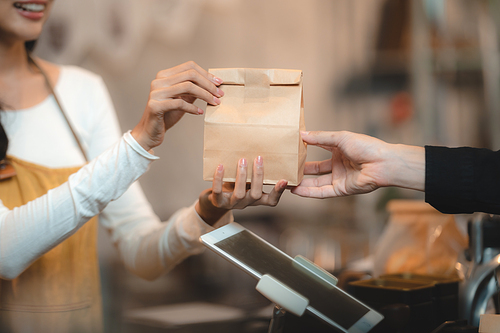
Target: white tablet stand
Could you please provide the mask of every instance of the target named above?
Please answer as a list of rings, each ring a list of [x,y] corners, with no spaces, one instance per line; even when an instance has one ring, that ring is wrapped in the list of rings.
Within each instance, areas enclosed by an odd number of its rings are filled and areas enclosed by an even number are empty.
[[[279,333],[283,331],[284,319],[285,310],[298,316],[302,316],[306,309],[309,303],[308,299],[272,276],[268,274],[264,274],[257,284],[256,289],[263,295],[271,301],[277,304],[273,310],[273,314],[268,333]],[[293,260],[293,265],[307,274],[322,284],[328,287],[332,287],[337,284],[338,279],[322,268],[316,265],[311,261],[301,255],[297,255]]]

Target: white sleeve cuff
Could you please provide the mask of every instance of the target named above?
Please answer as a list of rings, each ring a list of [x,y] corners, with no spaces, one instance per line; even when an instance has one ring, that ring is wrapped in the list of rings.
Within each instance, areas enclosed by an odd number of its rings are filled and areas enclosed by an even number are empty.
[[[213,227],[204,222],[195,210],[195,203],[189,207],[177,211],[168,221],[162,239],[162,260],[165,264],[165,268],[170,268],[189,255],[196,254],[202,252],[205,248],[199,240],[200,236],[214,230],[216,228],[226,224],[232,222],[233,216],[231,212],[226,213]]]
[[[127,143],[139,154],[146,158],[151,160],[155,160],[159,159],[159,157],[152,154],[145,150],[135,139],[131,134],[131,130],[130,130],[124,134],[124,138]]]

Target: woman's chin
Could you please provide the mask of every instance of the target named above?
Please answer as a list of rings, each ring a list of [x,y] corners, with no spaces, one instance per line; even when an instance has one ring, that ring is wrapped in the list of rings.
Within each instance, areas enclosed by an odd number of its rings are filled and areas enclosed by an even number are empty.
[[[43,25],[41,24],[31,24],[24,26],[18,30],[16,36],[17,34],[18,39],[23,41],[24,42],[28,41],[37,40],[40,36],[42,32],[42,29]]]

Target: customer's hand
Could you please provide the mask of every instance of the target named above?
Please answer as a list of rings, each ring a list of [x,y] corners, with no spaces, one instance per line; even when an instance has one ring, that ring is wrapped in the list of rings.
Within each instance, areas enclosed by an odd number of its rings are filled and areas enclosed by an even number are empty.
[[[142,117],[140,121],[132,131],[132,134],[137,141],[144,149],[149,150],[159,145],[163,142],[165,132],[179,121],[185,113],[197,115],[202,115],[204,111],[192,104],[196,99],[200,99],[212,105],[216,105],[220,104],[219,98],[225,94],[218,87],[222,82],[222,80],[207,72],[194,62],[191,61],[172,68],[160,71],[152,82],[148,102]]]
[[[228,210],[235,209],[242,209],[248,206],[256,206],[260,205],[269,206],[276,206],[288,183],[286,180],[280,180],[269,193],[263,192],[264,170],[262,157],[259,157],[254,160],[251,184],[246,184],[247,174],[247,162],[244,158],[239,160],[235,183],[223,183],[224,170],[223,165],[219,165],[215,172],[213,181],[212,188],[204,191],[200,194],[199,200],[195,208],[206,223],[212,225],[224,215]]]
[[[389,186],[396,186],[423,191],[425,186],[425,152],[423,147],[390,144],[369,136],[348,132],[302,132],[302,139],[310,145],[316,145],[327,150],[332,153],[332,158],[324,161],[306,162],[304,174],[318,176],[311,178],[306,178],[296,187],[290,191],[298,196],[320,198],[337,197],[370,192],[380,187]]]

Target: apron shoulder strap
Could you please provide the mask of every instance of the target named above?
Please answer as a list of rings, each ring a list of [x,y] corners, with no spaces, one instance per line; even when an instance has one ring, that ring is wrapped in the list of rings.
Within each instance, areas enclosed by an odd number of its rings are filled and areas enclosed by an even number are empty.
[[[45,72],[35,61],[31,56],[28,56],[29,61],[37,68],[44,77],[45,81],[59,108],[71,131],[80,149],[85,160],[85,161],[89,162],[88,161],[87,155],[80,141],[63,108],[57,96],[49,79]]]

